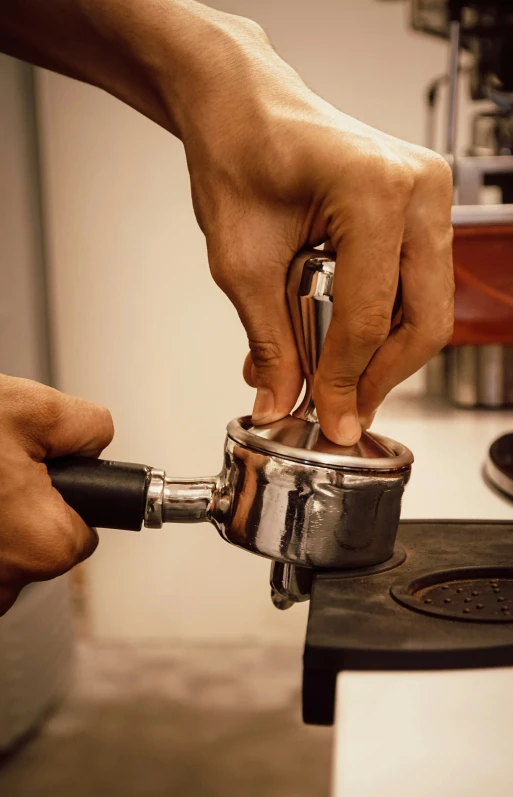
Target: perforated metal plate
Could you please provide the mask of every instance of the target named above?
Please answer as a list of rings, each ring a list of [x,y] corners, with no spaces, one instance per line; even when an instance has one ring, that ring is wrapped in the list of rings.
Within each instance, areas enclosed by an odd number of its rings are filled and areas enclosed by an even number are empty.
[[[390,590],[393,597],[402,604],[417,611],[443,618],[484,623],[513,623],[513,568],[504,567],[484,568],[475,568],[459,568],[448,571],[439,571],[424,574],[407,583],[398,583],[393,585]]]

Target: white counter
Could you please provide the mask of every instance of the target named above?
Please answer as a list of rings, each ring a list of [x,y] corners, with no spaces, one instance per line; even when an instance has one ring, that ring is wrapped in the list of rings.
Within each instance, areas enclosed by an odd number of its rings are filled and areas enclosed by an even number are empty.
[[[375,430],[403,443],[411,449],[415,457],[411,480],[404,496],[402,514],[403,519],[513,519],[513,504],[489,488],[483,480],[481,470],[491,442],[502,434],[513,431],[513,411],[488,411],[458,410],[443,403],[422,398],[412,381],[411,386],[400,387],[389,398],[379,413],[374,426]]]
[[[513,669],[416,673],[340,673],[337,684],[334,766],[332,797],[484,797],[511,797],[513,790]],[[388,399],[375,424],[375,430],[409,445],[415,456],[412,478],[405,495],[402,515],[404,519],[513,519],[513,505],[489,488],[482,479],[481,470],[490,443],[498,436],[513,429],[513,413],[458,410],[416,396],[415,383],[409,383]]]

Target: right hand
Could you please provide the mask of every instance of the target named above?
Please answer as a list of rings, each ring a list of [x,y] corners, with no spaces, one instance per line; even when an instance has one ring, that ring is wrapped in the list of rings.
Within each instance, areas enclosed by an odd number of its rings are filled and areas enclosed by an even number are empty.
[[[288,266],[300,249],[330,241],[338,257],[334,288],[334,312],[312,391],[323,431],[335,444],[352,445],[371,424],[376,410],[389,391],[431,359],[451,338],[453,317],[452,231],[451,223],[452,181],[450,168],[439,155],[376,130],[344,114],[314,94],[274,52],[262,31],[250,22],[228,19],[224,47],[211,48],[200,96],[195,102],[193,81],[182,123],[197,217],[206,236],[212,275],[234,304],[245,327],[250,350],[244,369],[245,380],[258,391],[252,421],[267,425],[292,411],[303,382],[287,306],[286,285]],[[399,279],[402,284],[402,315],[398,324],[391,327],[391,317]]]
[[[88,527],[52,486],[44,459],[68,455],[95,457],[109,444],[113,436],[113,423],[109,412],[102,407],[66,395],[36,382],[0,375],[0,616],[11,607],[22,588],[31,582],[50,579],[63,574],[92,554],[98,543],[97,531]]]

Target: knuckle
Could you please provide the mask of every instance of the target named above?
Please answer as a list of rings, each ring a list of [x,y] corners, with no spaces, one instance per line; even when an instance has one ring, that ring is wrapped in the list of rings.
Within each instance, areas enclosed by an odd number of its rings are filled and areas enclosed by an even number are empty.
[[[438,352],[440,350],[449,343],[453,336],[454,326],[454,321],[452,316],[437,326],[433,339],[433,344]]]
[[[253,362],[256,368],[262,370],[273,369],[279,366],[282,361],[282,353],[280,345],[274,340],[268,339],[260,339],[250,338],[248,341]]]
[[[28,392],[18,406],[16,414],[16,424],[23,435],[35,441],[39,441],[56,431],[62,425],[68,406],[68,397],[54,389],[39,385],[40,389]]]
[[[314,379],[314,395],[317,402],[324,399],[324,404],[329,403],[330,394],[335,393],[344,396],[353,392],[357,386],[358,378],[348,371],[344,371],[342,367],[332,369],[327,373],[322,369],[317,372]]]
[[[259,287],[259,276],[261,280],[261,275],[254,273],[254,270],[240,258],[234,257],[230,255],[212,257],[209,261],[211,275],[216,285],[232,302],[236,306],[241,303],[240,299],[249,293],[257,291]]]
[[[365,348],[369,348],[378,349],[386,340],[390,332],[391,321],[389,315],[383,311],[375,309],[369,309],[365,313],[361,313],[347,321],[346,326],[346,334],[349,341],[350,345],[359,345]]]
[[[112,440],[114,436],[114,425],[112,416],[109,410],[102,406],[98,405],[95,405],[96,431],[96,437],[102,448],[105,448]]]
[[[59,540],[52,545],[51,549],[45,552],[41,551],[39,555],[34,557],[29,565],[26,569],[30,571],[33,580],[42,580],[56,577],[65,573],[72,569],[81,560],[79,544],[68,534],[62,533]]]
[[[410,198],[414,185],[414,176],[411,169],[409,169],[405,163],[389,163],[385,173],[385,178],[384,182],[387,192],[391,199],[404,201]]]
[[[35,427],[58,423],[62,412],[62,394],[52,388],[29,380],[12,378],[3,376],[0,382],[1,400],[1,409],[2,415],[6,422],[10,421],[16,426],[22,427],[26,426]]]
[[[22,581],[26,583],[51,579],[66,573],[83,559],[83,546],[72,528],[61,516],[42,511],[38,517],[37,529],[24,528],[25,545],[11,552],[11,557],[7,556],[3,564],[3,573],[15,581]],[[44,545],[40,540],[44,535]]]
[[[421,162],[421,175],[423,179],[428,181],[444,198],[452,197],[453,183],[453,175],[452,170],[446,159],[437,153],[426,150]]]
[[[40,403],[39,410],[39,419],[41,423],[47,429],[52,430],[59,427],[62,422],[70,403],[68,397],[56,391],[51,390],[44,394]]]
[[[399,158],[393,153],[387,151],[383,152],[379,151],[371,156],[368,173],[370,186],[374,195],[379,199],[380,203],[386,203],[390,207],[403,206],[409,199],[413,190],[415,182],[414,171],[407,162]]]
[[[233,279],[232,277],[233,271],[227,263],[223,263],[216,260],[210,260],[210,270],[212,278],[217,287],[227,295],[230,296],[232,291]]]
[[[434,356],[449,343],[452,338],[454,324],[452,314],[445,318],[437,320],[435,323],[431,323],[429,326],[417,328],[412,331],[412,337],[416,342],[415,348],[424,353],[426,360]]]

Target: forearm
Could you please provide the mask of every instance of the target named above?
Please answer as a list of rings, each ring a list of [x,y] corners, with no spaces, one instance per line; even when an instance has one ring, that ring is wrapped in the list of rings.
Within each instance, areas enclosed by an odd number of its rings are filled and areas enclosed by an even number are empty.
[[[192,0],[42,0],[4,0],[0,12],[0,49],[12,55],[102,88],[122,100],[167,129],[183,138],[189,120],[194,114],[196,125],[201,105],[212,99],[214,105],[222,104],[222,93],[234,91],[225,73],[231,73],[234,81],[247,84],[250,71],[260,72],[264,60],[274,61],[272,68],[283,72],[284,82],[300,81],[296,74],[276,55],[257,26],[247,20],[217,11]]]

